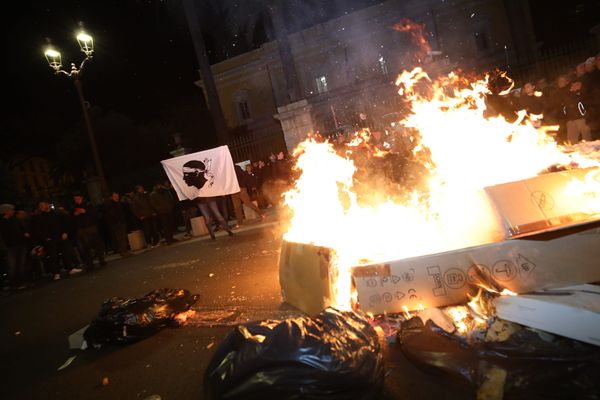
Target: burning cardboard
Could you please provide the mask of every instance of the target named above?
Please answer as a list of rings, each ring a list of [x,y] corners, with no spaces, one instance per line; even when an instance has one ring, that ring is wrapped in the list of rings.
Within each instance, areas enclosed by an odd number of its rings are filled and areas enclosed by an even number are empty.
[[[572,191],[573,184],[584,180],[591,175],[595,181],[600,173],[597,169],[586,169],[551,173],[525,180],[485,188],[503,226],[506,240],[494,243],[431,255],[360,266],[353,268],[353,278],[358,294],[358,300],[363,310],[377,314],[385,312],[400,312],[404,307],[414,311],[421,304],[427,307],[448,305],[464,301],[474,274],[482,271],[501,286],[518,293],[600,280],[600,270],[597,266],[597,261],[600,256],[600,219],[597,214],[595,192]]]
[[[517,293],[521,293],[600,280],[600,269],[596,266],[600,255],[600,221],[595,206],[596,198],[584,190],[566,195],[573,183],[582,181],[592,173],[595,180],[598,170],[572,170],[543,175],[526,180],[486,188],[486,192],[495,208],[504,230],[505,240],[478,246],[416,257],[357,266],[352,269],[352,280],[358,296],[358,305],[362,310],[376,314],[415,310],[421,307],[434,307],[459,303],[465,300],[474,274],[483,272],[500,285]],[[334,251],[309,245],[284,242],[280,265],[280,281],[285,300],[306,312],[314,313],[333,303],[332,279],[334,269],[330,262],[334,257]]]
[[[317,314],[334,303],[331,284],[331,249],[302,244],[283,241],[280,257],[280,270],[279,274],[282,296],[285,301],[301,310],[310,314]]]

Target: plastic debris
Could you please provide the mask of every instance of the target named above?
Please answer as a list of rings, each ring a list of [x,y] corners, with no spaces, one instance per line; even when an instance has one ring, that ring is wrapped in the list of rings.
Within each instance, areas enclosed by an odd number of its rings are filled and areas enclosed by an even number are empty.
[[[209,399],[247,400],[272,398],[277,399],[369,399],[376,398],[383,384],[384,376],[383,359],[379,337],[363,313],[350,311],[344,312],[329,308],[315,317],[301,317],[250,323],[239,326],[227,336],[217,348],[205,373],[204,386]]]
[[[600,348],[581,342],[555,336],[553,341],[548,340],[547,334],[541,335],[536,331],[499,319],[491,323],[486,333],[477,336],[469,335],[449,334],[430,320],[424,324],[420,318],[414,317],[403,323],[399,332],[397,341],[402,352],[412,363],[429,370],[438,370],[455,377],[476,389],[477,398],[490,400],[501,398],[503,391],[504,399],[519,398],[594,398],[600,391]]]
[[[77,356],[71,356],[56,370],[59,371],[60,371],[66,368],[73,362],[76,357]]]
[[[104,302],[98,315],[91,323],[83,335],[89,347],[95,347],[107,343],[130,343],[152,335],[165,326],[177,323],[176,316],[188,311],[197,300],[199,296],[190,294],[189,290],[179,289],[157,289],[139,298],[129,299],[117,297],[112,298]]]

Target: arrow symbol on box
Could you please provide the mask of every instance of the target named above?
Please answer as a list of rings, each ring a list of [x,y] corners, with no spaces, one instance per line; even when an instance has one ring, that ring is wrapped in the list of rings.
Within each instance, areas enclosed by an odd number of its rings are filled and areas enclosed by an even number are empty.
[[[536,265],[531,261],[525,257],[523,255],[519,254],[517,260],[517,264],[519,265],[520,273],[521,275],[526,277],[535,269]]]
[[[396,294],[397,299],[400,300],[405,296],[405,293],[401,292],[402,291],[397,291]]]

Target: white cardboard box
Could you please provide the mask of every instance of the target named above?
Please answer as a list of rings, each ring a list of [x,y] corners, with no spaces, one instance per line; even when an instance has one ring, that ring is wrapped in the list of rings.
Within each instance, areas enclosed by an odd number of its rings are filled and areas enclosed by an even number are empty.
[[[376,314],[387,312],[401,312],[405,306],[410,310],[418,309],[420,304],[425,308],[443,306],[462,302],[467,299],[468,283],[478,268],[500,285],[516,293],[520,293],[589,282],[600,281],[600,223],[596,222],[586,226],[567,228],[554,232],[548,232],[533,236],[448,252],[357,267],[353,268],[353,277],[361,309]]]
[[[495,300],[497,314],[500,318],[534,328],[600,346],[600,286],[584,284],[585,285],[572,286],[548,291],[543,294],[535,294],[512,296],[501,296]]]

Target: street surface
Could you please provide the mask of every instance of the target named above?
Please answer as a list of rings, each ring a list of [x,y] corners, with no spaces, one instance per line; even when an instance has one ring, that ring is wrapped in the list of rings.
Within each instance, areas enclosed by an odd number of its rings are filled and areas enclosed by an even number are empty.
[[[88,274],[67,278],[8,296],[0,298],[0,319],[1,399],[203,399],[203,374],[213,352],[223,337],[237,324],[252,320],[277,319],[300,315],[299,311],[281,302],[278,279],[278,261],[281,236],[279,224],[269,217],[266,223],[237,230],[234,237],[218,236],[216,241],[195,239],[153,249],[129,258],[112,260],[106,267]],[[187,289],[201,297],[193,307],[197,314],[187,325],[177,328],[165,328],[156,335],[131,345],[105,346],[99,350],[70,350],[67,337],[91,322],[103,301],[113,296],[137,297],[162,287]],[[418,370],[397,351],[386,353],[386,385],[383,399],[458,399],[473,398],[473,393],[447,380]],[[71,356],[76,356],[73,362],[61,371],[56,370]]]

